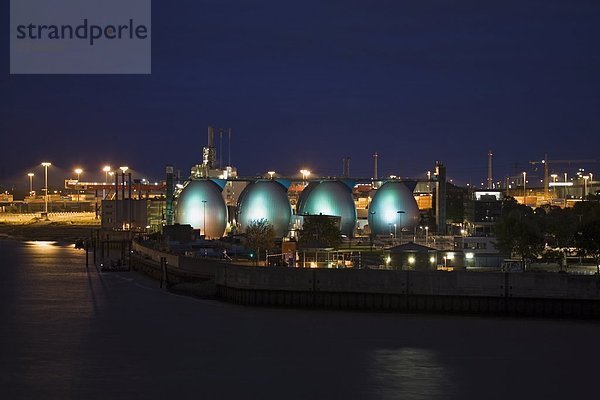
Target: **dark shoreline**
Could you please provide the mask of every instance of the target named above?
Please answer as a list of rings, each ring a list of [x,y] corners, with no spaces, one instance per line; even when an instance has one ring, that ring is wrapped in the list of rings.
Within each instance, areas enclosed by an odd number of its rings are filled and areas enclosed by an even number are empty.
[[[99,229],[100,225],[79,225],[63,223],[54,223],[50,223],[16,224],[0,224],[0,238],[19,240],[54,241],[66,243],[74,243],[78,240],[83,239],[90,238],[93,231]]]

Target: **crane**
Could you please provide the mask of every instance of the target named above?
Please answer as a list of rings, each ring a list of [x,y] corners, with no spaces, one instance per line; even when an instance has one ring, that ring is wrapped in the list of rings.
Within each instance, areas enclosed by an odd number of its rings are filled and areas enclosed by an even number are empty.
[[[529,161],[529,164],[534,165],[544,164],[544,193],[546,198],[550,197],[549,196],[549,164],[565,164],[569,165],[574,164],[585,164],[596,163],[597,161],[592,159],[576,160],[548,160],[547,154],[545,154],[544,159],[540,161]]]

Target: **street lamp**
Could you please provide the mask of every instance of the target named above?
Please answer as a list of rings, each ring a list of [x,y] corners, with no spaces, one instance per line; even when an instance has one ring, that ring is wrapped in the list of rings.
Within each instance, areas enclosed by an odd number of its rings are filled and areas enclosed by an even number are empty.
[[[29,188],[30,188],[29,192],[30,196],[32,195],[33,191],[33,179],[34,173],[31,173],[31,172],[26,175],[29,177]]]
[[[590,181],[589,186],[589,190],[592,194],[593,196],[594,194],[594,193],[592,189],[593,179],[593,174],[591,173],[589,173],[589,178],[590,176],[589,181]]]
[[[73,171],[77,174],[77,202],[79,202],[79,198],[80,194],[79,187],[80,176],[83,171],[81,168],[77,168]]]
[[[205,200],[200,201],[203,203],[203,232],[206,239],[206,205],[207,201]]]
[[[553,178],[553,182],[555,185],[558,177],[558,175],[556,174],[551,174],[552,180]],[[553,188],[554,195],[556,198],[556,185]]]
[[[306,169],[301,169],[303,170],[300,170],[301,175],[302,174],[304,182],[308,177],[308,175],[309,177],[311,173],[310,171]]]
[[[45,171],[45,211],[46,217],[47,219],[48,209],[48,169],[52,164],[49,162],[43,162],[40,164],[44,167]]]
[[[103,167],[102,171],[105,172],[105,184],[108,180],[108,175],[111,170],[111,167],[107,165]]]
[[[369,223],[370,233],[370,237],[371,251],[373,250],[374,240],[374,217],[376,213],[376,211],[369,211],[369,213],[371,216],[371,222]]]
[[[274,174],[275,176],[275,171],[269,171],[267,172],[271,180],[272,179],[273,179]]]
[[[103,167],[102,171],[105,172],[105,178],[104,185],[105,187],[108,181],[108,176],[111,171],[111,167],[108,165],[107,165]],[[102,198],[105,199],[106,199],[106,188],[104,187],[103,189]]]
[[[584,176],[582,177],[584,180],[584,191],[583,200],[585,200],[587,196],[587,182],[589,178],[589,176]]]
[[[425,232],[426,246],[428,246],[428,234],[429,226],[425,226]]]
[[[527,173],[525,172],[523,172],[523,192],[524,196],[523,200],[523,204],[526,205],[526,177]]]
[[[397,213],[400,217],[399,216],[400,228],[400,244],[402,244],[402,227],[403,229],[402,218],[403,214],[405,214],[405,211],[401,210],[398,210]]]

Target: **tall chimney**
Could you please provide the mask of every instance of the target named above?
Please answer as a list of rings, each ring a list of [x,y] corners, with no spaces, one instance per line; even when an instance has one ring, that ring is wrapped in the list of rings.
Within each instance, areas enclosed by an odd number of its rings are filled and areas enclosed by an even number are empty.
[[[344,178],[348,178],[350,175],[350,157],[344,157],[343,160],[343,168],[342,175]]]
[[[378,178],[378,154],[376,151],[373,155],[374,165],[373,179],[376,181]]]
[[[208,134],[207,143],[207,147],[212,148],[214,143],[214,130],[212,126],[208,126]]]
[[[493,189],[493,185],[492,168],[492,162],[493,154],[491,150],[489,150],[488,155],[488,172],[487,185],[487,189]]]

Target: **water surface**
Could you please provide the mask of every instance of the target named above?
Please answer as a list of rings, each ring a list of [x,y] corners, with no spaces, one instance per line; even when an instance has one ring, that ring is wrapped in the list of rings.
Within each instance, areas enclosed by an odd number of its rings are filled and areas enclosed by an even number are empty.
[[[261,398],[292,399],[327,398],[362,399],[551,399],[596,398],[597,392],[600,326],[597,322],[427,315],[415,315],[253,308],[174,295],[159,289],[158,283],[135,273],[98,273],[94,267],[85,268],[85,252],[50,242],[20,242],[0,240],[0,399],[70,399]]]

